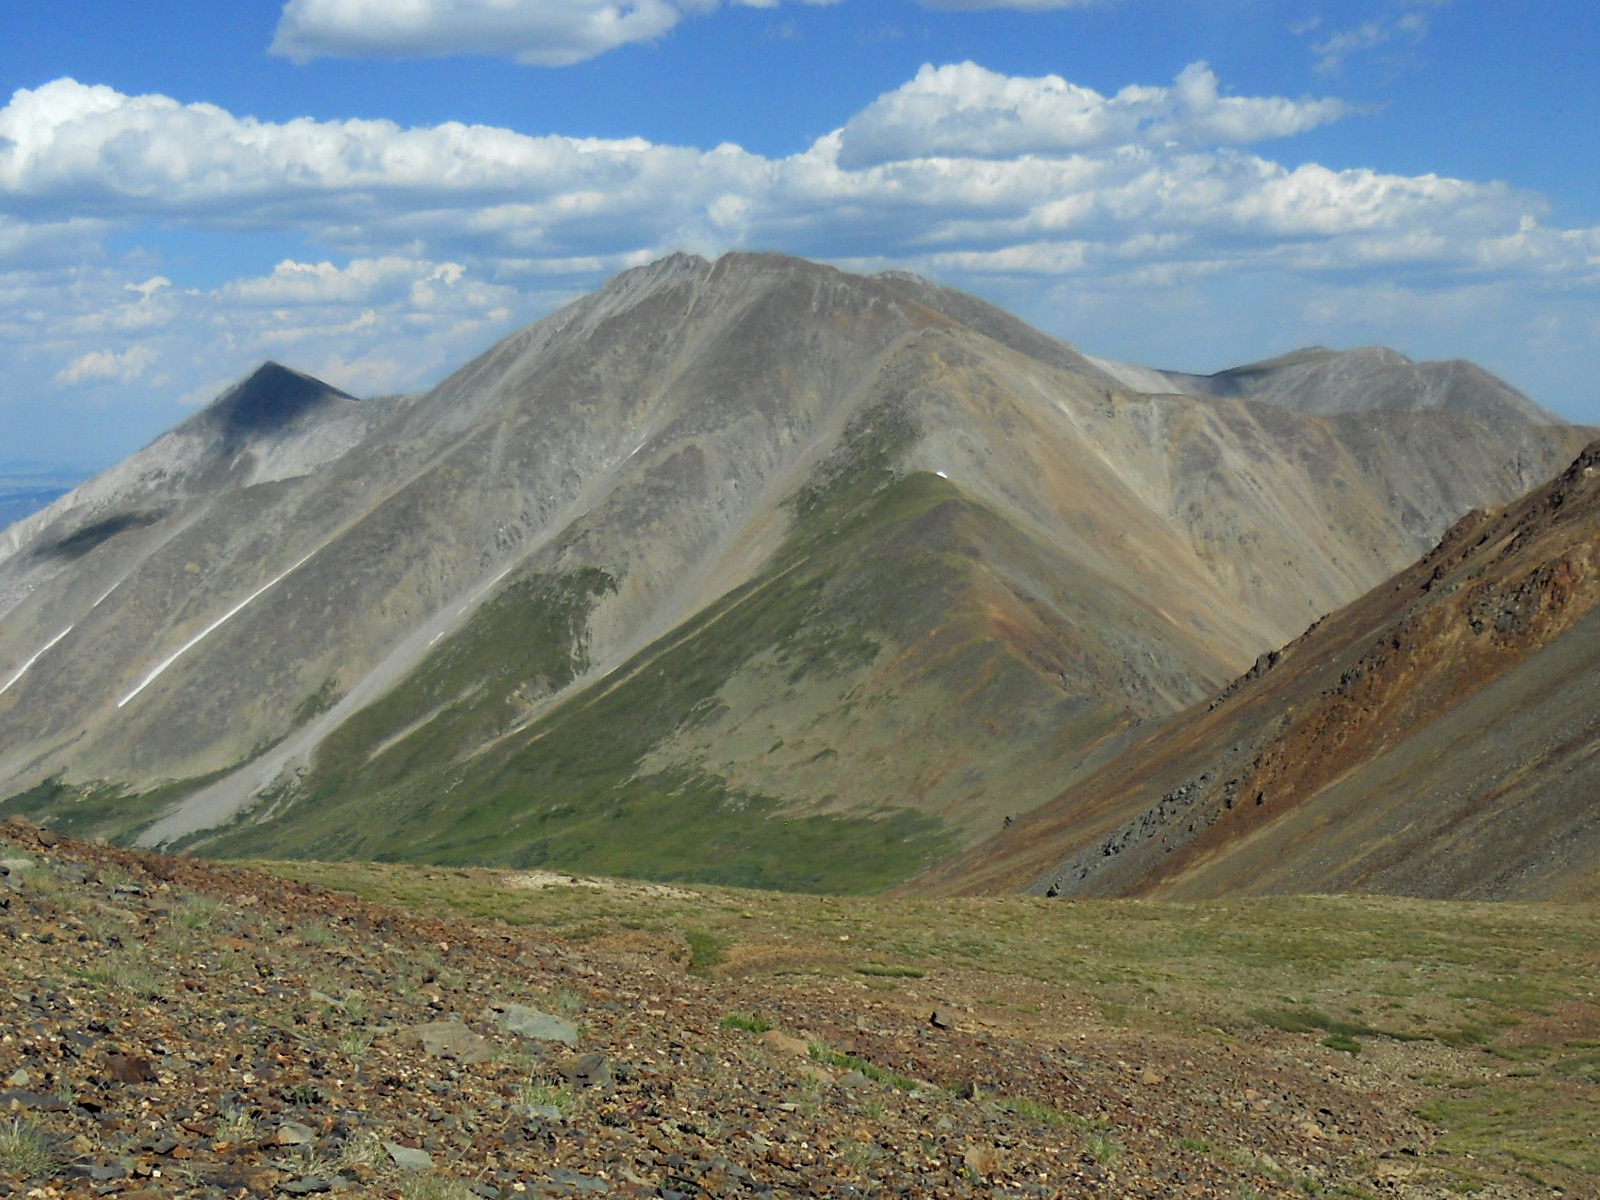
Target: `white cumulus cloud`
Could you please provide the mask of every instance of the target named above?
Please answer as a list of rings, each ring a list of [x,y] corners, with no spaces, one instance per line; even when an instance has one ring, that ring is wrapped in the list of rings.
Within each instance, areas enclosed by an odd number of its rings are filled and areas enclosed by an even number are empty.
[[[720,7],[724,0],[288,0],[282,11],[270,52],[300,62],[321,58],[423,58],[467,55],[506,58],[526,66],[560,67],[583,62],[626,45],[659,41],[686,17],[707,14]],[[1037,12],[1111,5],[1120,0],[916,0],[924,8],[950,10],[1016,10]],[[782,0],[726,0],[730,4],[758,8],[776,8]],[[809,5],[832,5],[840,0],[799,0]],[[786,22],[778,36],[793,36],[793,24]]]
[[[1056,76],[1014,78],[969,63],[923,67],[912,81],[874,101],[844,126],[839,156],[842,165],[858,167],[902,159],[931,156],[1004,159],[1026,154],[1059,155],[1141,143],[1200,145],[1245,144],[1293,135],[1346,116],[1351,109],[1339,99],[1222,96],[1216,75],[1203,63],[1190,64],[1169,87],[1130,86],[1109,97]]]
[[[623,4],[601,0],[291,0],[284,8],[271,51],[302,61],[320,57],[427,57],[475,54],[509,57],[528,65],[559,66],[583,61],[625,44],[653,40],[670,30],[682,16],[679,8],[665,0],[629,0]]]
[[[453,124],[408,129],[386,121],[258,121],[213,107],[62,81],[15,93],[0,118],[0,233],[30,228],[32,213],[48,209],[52,229],[76,221],[127,225],[151,219],[214,231],[289,231],[342,252],[345,261],[292,262],[217,292],[229,304],[248,306],[355,302],[393,288],[417,299],[488,281],[611,270],[680,247],[709,253],[751,243],[836,259],[912,260],[937,251],[987,255],[1053,238],[1073,248],[1038,261],[1125,262],[1132,244],[1149,260],[1198,253],[1210,259],[1256,260],[1268,245],[1328,265],[1371,261],[1380,240],[1389,258],[1461,267],[1516,253],[1543,270],[1567,271],[1584,258],[1582,239],[1537,235],[1541,202],[1504,185],[1306,164],[1291,169],[1242,147],[1294,134],[1347,113],[1338,99],[1227,96],[1205,64],[1192,64],[1169,87],[1131,86],[1109,97],[1057,77],[1017,78],[965,63],[923,67],[909,83],[880,97],[833,132],[786,158],[767,158],[731,145],[702,149],[631,139],[598,140]],[[118,310],[124,323],[155,322],[172,311],[174,291],[161,277],[133,281]],[[418,282],[411,273],[424,258],[445,276]]]
[[[65,386],[75,386],[80,384],[113,380],[128,384],[141,377],[159,358],[158,353],[149,345],[138,345],[120,353],[102,350],[89,352],[75,359],[56,375],[57,382]]]
[[[527,66],[564,66],[581,62],[628,44],[656,41],[687,15],[707,12],[718,7],[719,0],[289,0],[282,12],[271,51],[298,61],[320,58],[408,58],[477,55],[508,58]],[[733,0],[752,7],[772,7],[778,0]]]
[[[1169,86],[1134,85],[1108,96],[1059,77],[1015,78],[967,63],[930,66],[788,156],[762,156],[729,144],[705,148],[453,124],[407,128],[388,121],[261,121],[209,106],[63,80],[16,92],[0,112],[0,360],[19,395],[172,382],[173,397],[277,356],[357,390],[407,390],[608,275],[673,250],[778,249],[861,269],[910,268],[983,293],[1063,331],[1130,328],[1105,313],[1141,306],[1232,312],[1255,302],[1272,322],[1300,312],[1306,340],[1336,340],[1308,298],[1338,294],[1342,314],[1361,285],[1403,294],[1473,295],[1542,312],[1600,284],[1600,230],[1553,226],[1543,200],[1506,184],[1277,161],[1262,146],[1349,113],[1338,99],[1230,95],[1205,64],[1190,65]],[[108,248],[169,227],[225,235],[263,231],[308,249],[220,286],[195,287],[155,250],[122,262]],[[1231,336],[1186,310],[1177,319],[1198,336]]]
[[[650,144],[638,139],[611,141],[554,136],[532,137],[504,129],[451,123],[409,130],[383,120],[261,122],[206,104],[182,104],[161,95],[130,96],[63,78],[33,90],[19,89],[0,113],[0,199],[22,208],[69,198],[72,207],[88,212],[107,209],[125,218],[142,213],[179,214],[220,227],[278,224],[289,218],[288,207],[311,202],[320,206],[313,216],[358,218],[372,204],[390,198],[414,211],[432,202],[448,206],[464,195],[477,205],[498,193],[519,194],[547,179],[616,184],[618,173],[637,167]]]

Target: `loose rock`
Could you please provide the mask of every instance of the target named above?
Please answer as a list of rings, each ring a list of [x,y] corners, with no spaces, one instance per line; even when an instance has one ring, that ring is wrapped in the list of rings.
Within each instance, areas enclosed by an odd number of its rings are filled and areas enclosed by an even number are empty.
[[[490,1018],[509,1032],[528,1040],[547,1042],[557,1042],[570,1046],[576,1046],[578,1042],[578,1028],[572,1021],[517,1004],[505,1004],[495,1008]]]

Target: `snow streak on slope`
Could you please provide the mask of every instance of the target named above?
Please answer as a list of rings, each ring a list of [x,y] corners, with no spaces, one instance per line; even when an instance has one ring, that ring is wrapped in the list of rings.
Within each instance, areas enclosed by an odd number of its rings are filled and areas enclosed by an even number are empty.
[[[117,708],[123,708],[135,698],[185,654],[243,610],[250,604],[309,560],[317,551],[312,551],[252,593],[205,628],[157,666],[135,687],[118,701]]]
[[[22,665],[0,688],[0,695],[3,695],[26,674],[29,669],[47,652],[69,634],[75,626],[69,626],[56,635]]]

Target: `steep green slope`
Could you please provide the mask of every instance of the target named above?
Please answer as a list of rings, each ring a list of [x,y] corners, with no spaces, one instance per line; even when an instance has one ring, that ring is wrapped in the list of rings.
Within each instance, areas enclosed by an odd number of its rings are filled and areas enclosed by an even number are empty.
[[[372,858],[573,868],[639,876],[832,891],[871,890],[901,881],[955,850],[964,833],[937,815],[940,785],[958,799],[1003,781],[1044,791],[1075,767],[1058,756],[1108,742],[1162,705],[1137,703],[1140,678],[1106,687],[1104,676],[1127,669],[1116,646],[1087,651],[1084,632],[1097,607],[1126,611],[1128,599],[1108,584],[1050,561],[1046,550],[934,473],[895,474],[893,459],[915,436],[909,420],[892,404],[867,411],[792,503],[794,526],[766,570],[586,689],[545,710],[539,701],[585,669],[585,616],[614,581],[598,568],[518,581],[392,693],[356,716],[324,743],[310,777],[247,823],[200,843],[208,853]],[[849,778],[892,752],[894,774],[925,781],[903,807],[862,799],[884,793],[875,779],[852,795]],[[1195,668],[1171,648],[1171,675],[1186,679]]]
[[[879,634],[895,615],[826,596],[845,562],[941,497],[925,477],[894,485],[885,471],[893,430],[883,430],[877,444],[858,448],[853,476],[804,493],[795,503],[802,521],[772,568],[556,710],[523,723],[539,693],[567,682],[584,664],[584,623],[589,603],[612,583],[600,570],[518,582],[434,653],[411,679],[348,723],[321,749],[314,773],[271,825],[247,825],[206,846],[213,853],[341,854],[578,867],[663,878],[698,878],[774,886],[850,889],[898,880],[947,847],[936,822],[904,814],[850,820],[774,819],[775,800],[727,788],[717,777],[686,772],[640,774],[641,763],[655,745],[705,710],[729,675],[754,654],[777,653],[795,678],[834,673],[877,654]],[[937,589],[943,568],[929,558],[918,582]],[[825,541],[822,526],[842,519],[852,527]],[[901,598],[926,591],[916,586],[897,589]],[[856,579],[856,592],[881,590]]]

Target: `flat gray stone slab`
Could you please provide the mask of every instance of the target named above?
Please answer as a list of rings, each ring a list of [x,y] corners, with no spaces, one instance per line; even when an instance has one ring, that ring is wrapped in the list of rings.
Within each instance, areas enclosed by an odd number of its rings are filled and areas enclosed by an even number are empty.
[[[578,1042],[578,1028],[573,1022],[532,1008],[516,1004],[505,1004],[492,1013],[492,1019],[504,1029],[524,1039],[548,1042],[557,1042],[570,1046],[576,1046]]]
[[[457,1019],[427,1023],[411,1027],[404,1032],[407,1037],[420,1042],[426,1052],[435,1057],[450,1059],[464,1063],[484,1062],[490,1055],[490,1044]]]
[[[392,1142],[385,1142],[384,1147],[396,1166],[402,1170],[430,1170],[434,1167],[431,1155],[425,1151],[408,1147]]]

